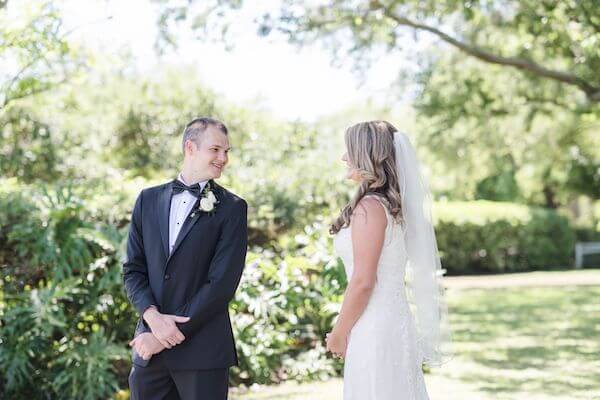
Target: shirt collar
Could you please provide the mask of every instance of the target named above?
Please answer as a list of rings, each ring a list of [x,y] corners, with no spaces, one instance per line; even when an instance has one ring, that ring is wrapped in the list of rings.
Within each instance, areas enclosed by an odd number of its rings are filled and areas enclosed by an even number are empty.
[[[181,173],[180,172],[177,178],[178,180],[187,186],[189,186],[185,181]],[[201,190],[203,190],[208,181],[201,181],[199,183]]]

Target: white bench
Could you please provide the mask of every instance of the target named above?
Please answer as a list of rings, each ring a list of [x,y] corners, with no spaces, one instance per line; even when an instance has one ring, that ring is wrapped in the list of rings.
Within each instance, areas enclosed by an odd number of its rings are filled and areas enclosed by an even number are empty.
[[[596,254],[600,253],[600,242],[577,242],[575,246],[575,267],[578,269],[582,268],[583,264],[583,256],[590,254]]]

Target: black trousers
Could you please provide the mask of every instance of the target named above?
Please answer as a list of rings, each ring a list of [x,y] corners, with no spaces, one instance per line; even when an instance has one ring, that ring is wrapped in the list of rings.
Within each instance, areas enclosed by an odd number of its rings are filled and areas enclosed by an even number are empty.
[[[146,367],[133,366],[129,376],[129,384],[131,395],[131,400],[226,400],[228,395],[228,368],[205,370],[192,370],[172,371],[168,370],[160,354],[154,355]]]

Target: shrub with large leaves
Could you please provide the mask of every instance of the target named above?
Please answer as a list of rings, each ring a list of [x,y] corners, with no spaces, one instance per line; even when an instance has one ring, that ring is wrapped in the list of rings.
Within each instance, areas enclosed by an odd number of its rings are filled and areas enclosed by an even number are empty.
[[[331,328],[338,311],[345,282],[343,267],[332,255],[331,243],[322,221],[316,221],[313,225],[306,227],[303,233],[280,240],[278,252],[257,250],[249,253],[247,266],[236,299],[232,305],[234,324],[240,355],[240,367],[234,369],[235,382],[248,384],[277,382],[288,379],[303,380],[322,379],[340,371],[341,364],[327,356],[324,346],[325,335]]]
[[[126,339],[133,315],[121,289],[118,249],[123,236],[108,225],[99,226],[89,221],[81,199],[70,189],[58,188],[48,191],[19,186],[13,181],[3,181],[0,196],[0,204],[7,206],[0,215],[0,256],[2,272],[2,296],[0,300],[0,369],[5,372],[2,377],[2,390],[8,398],[27,397],[35,399],[56,398],[66,395],[70,398],[95,399],[110,397],[118,387],[120,366],[129,356],[124,345],[118,344]]]

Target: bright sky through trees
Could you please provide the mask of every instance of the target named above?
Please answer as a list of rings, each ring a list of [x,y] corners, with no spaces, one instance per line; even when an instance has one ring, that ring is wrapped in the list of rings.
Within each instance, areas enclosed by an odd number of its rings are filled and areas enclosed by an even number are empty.
[[[234,27],[235,35],[234,48],[227,52],[222,44],[197,42],[183,32],[178,51],[158,57],[153,49],[157,31],[155,6],[148,0],[82,2],[74,0],[67,0],[64,6],[65,23],[70,27],[78,27],[73,37],[84,39],[86,46],[91,47],[106,55],[119,51],[131,52],[136,61],[136,68],[146,74],[158,73],[160,65],[193,65],[204,82],[230,100],[258,103],[282,118],[312,120],[317,117],[338,111],[353,104],[359,104],[367,98],[374,98],[376,104],[385,102],[387,90],[395,78],[400,65],[408,61],[400,55],[391,55],[379,61],[369,71],[362,85],[358,76],[352,73],[350,64],[338,68],[331,65],[328,53],[316,45],[299,50],[281,38],[261,38],[256,35],[256,26],[252,22],[267,7],[276,7],[276,1],[260,2],[260,8],[246,6],[239,24]]]

